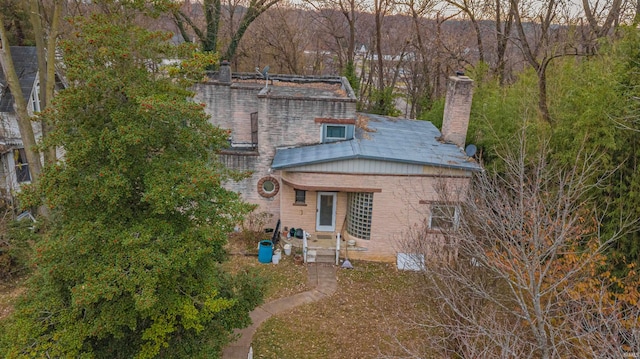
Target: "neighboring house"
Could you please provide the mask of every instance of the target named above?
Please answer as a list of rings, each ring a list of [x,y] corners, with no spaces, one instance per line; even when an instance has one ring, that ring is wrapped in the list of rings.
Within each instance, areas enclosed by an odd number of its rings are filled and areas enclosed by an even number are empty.
[[[20,190],[20,185],[32,181],[18,125],[17,116],[14,106],[14,97],[8,87],[4,74],[0,67],[0,196],[4,199],[11,199],[14,192]],[[11,52],[13,61],[23,94],[28,104],[28,110],[29,114],[40,111],[37,55],[35,47],[11,46]],[[41,130],[39,124],[34,121],[33,126],[36,138],[41,137]]]
[[[349,257],[382,261],[394,261],[401,250],[399,243],[406,231],[414,226],[425,224],[429,227],[428,239],[441,244],[441,229],[456,225],[458,210],[454,202],[463,195],[473,172],[482,169],[464,150],[472,93],[473,81],[463,76],[450,77],[442,134],[431,122],[386,117],[356,112],[356,98],[346,79],[337,77],[270,76],[268,83],[258,74],[231,74],[228,63],[223,63],[217,78],[196,86],[195,101],[204,103],[213,123],[230,131],[230,147],[221,154],[221,158],[228,167],[249,172],[250,176],[240,182],[228,183],[227,187],[242,194],[243,198],[259,206],[259,210],[273,214],[273,227],[279,218],[283,227],[302,228],[311,234],[311,238],[334,238],[339,232],[344,240],[355,242],[349,249]],[[441,187],[447,190],[447,198],[442,197]]]

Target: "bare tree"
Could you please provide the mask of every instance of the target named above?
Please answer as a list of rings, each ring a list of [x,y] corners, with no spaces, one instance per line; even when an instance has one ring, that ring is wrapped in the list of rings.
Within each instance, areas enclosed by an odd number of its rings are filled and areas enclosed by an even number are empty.
[[[467,16],[473,27],[476,35],[478,50],[479,62],[485,62],[485,54],[484,45],[482,37],[483,32],[480,27],[479,16],[484,5],[481,0],[446,0],[448,4],[449,4],[456,8]]]
[[[560,13],[567,10],[567,4],[565,0],[550,0],[543,3],[530,2],[525,0],[510,0],[510,7],[514,22],[518,44],[526,61],[536,72],[538,79],[538,107],[542,119],[549,123],[553,122],[548,106],[547,95],[547,69],[551,62],[556,58],[569,55],[580,55],[577,49],[565,35],[567,28],[560,21]]]
[[[582,0],[582,5],[585,17],[587,21],[587,30],[584,36],[585,44],[587,48],[587,52],[591,54],[595,53],[598,39],[611,35],[612,29],[619,23],[622,13],[622,0],[614,0],[600,3],[599,1]]]
[[[303,74],[305,65],[305,50],[313,37],[309,23],[308,13],[296,8],[285,6],[275,6],[271,10],[255,23],[255,27],[252,33],[253,40],[261,44],[261,50],[267,61],[273,71],[277,73]],[[254,64],[258,67],[262,64]]]
[[[185,41],[190,41],[186,28],[187,26],[192,29],[196,36],[202,44],[202,50],[209,52],[217,52],[220,40],[219,35],[222,13],[222,4],[221,0],[204,0],[201,4],[205,19],[205,23],[203,27],[197,26],[197,19],[183,11],[179,6],[173,8],[173,12],[174,20]],[[246,5],[246,9],[242,14],[239,23],[230,36],[228,45],[222,54],[222,58],[232,61],[234,58],[240,42],[250,25],[262,14],[271,7],[281,0],[250,0]],[[235,8],[239,3],[232,3],[236,6],[231,14],[235,14]],[[187,0],[185,4],[192,6],[191,2]]]
[[[580,155],[571,168],[563,168],[547,161],[549,150],[544,143],[537,154],[528,153],[526,141],[522,140],[520,150],[504,157],[505,169],[503,174],[478,173],[464,197],[455,198],[441,190],[442,202],[457,206],[447,225],[437,230],[442,239],[438,244],[429,239],[435,234],[429,223],[434,218],[425,218],[425,225],[412,228],[406,235],[402,250],[424,260],[421,273],[427,310],[421,317],[408,321],[424,331],[430,353],[417,353],[414,348],[404,347],[407,357],[418,357],[511,358],[622,357],[626,354],[640,352],[640,338],[636,329],[639,323],[638,278],[616,278],[604,269],[605,259],[603,251],[623,234],[636,228],[636,221],[621,219],[619,231],[606,239],[602,237],[598,227],[601,215],[590,202],[589,193],[602,179],[592,177],[599,158]]]
[[[355,64],[356,36],[356,22],[360,13],[364,9],[364,4],[362,0],[309,0],[305,2],[317,12],[317,20],[322,24],[322,28],[334,39],[337,48],[339,67],[342,71],[348,63]],[[340,15],[338,19],[337,14]]]

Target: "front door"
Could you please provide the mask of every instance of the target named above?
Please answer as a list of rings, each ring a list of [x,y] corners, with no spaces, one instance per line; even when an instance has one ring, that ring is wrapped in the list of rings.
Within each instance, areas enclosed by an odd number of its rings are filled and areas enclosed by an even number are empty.
[[[317,205],[317,210],[316,231],[321,232],[335,232],[336,215],[336,211],[337,193],[333,192],[318,192]]]

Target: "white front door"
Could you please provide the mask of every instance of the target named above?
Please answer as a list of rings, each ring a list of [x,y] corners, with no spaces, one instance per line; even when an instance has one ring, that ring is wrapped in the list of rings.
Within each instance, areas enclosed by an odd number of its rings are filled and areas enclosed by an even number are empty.
[[[337,193],[333,192],[318,192],[317,203],[317,210],[316,231],[321,232],[335,232],[336,214]]]

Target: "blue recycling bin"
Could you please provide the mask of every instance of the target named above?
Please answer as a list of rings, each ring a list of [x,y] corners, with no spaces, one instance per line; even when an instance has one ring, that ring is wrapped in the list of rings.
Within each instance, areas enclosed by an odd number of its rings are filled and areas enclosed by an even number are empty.
[[[262,240],[259,244],[259,248],[258,259],[260,263],[269,263],[272,261],[273,249],[273,244],[271,240]]]

